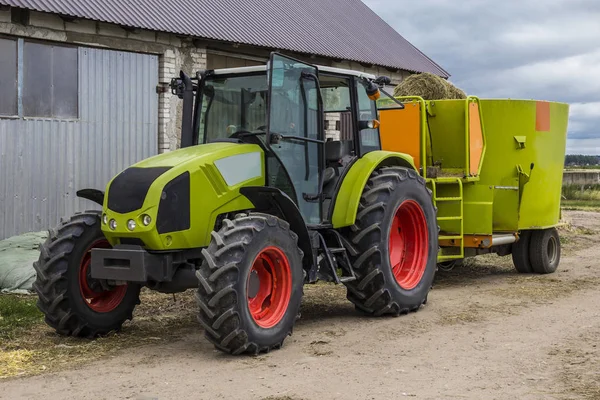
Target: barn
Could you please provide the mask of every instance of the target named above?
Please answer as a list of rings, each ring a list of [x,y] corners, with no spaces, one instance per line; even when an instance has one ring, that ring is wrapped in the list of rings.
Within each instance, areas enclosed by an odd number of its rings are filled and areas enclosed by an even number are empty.
[[[194,70],[258,65],[266,62],[271,51],[277,50],[314,64],[355,69],[391,77],[394,84],[413,73],[430,72],[446,78],[449,74],[400,35],[360,0],[246,0],[140,0],[133,2],[102,0],[91,2],[64,0],[0,0],[0,239],[28,232],[46,230],[65,216],[92,206],[89,201],[76,198],[76,189],[88,187],[103,188],[111,177],[131,164],[155,154],[176,149],[179,144],[180,101],[170,93],[168,84],[181,68],[190,74]],[[328,130],[340,129],[338,121],[329,121]]]

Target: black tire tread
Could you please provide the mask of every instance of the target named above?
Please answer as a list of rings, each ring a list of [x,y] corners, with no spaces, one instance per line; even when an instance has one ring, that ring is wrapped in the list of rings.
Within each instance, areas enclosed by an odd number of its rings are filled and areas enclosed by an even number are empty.
[[[556,228],[551,228],[542,230],[534,231],[531,236],[530,253],[531,266],[533,271],[538,274],[550,274],[555,272],[560,260],[561,253],[560,242]],[[548,238],[548,236],[556,236],[556,238],[558,249],[558,259],[555,266],[553,266],[548,263],[546,259],[546,244],[545,242]]]
[[[69,298],[67,278],[67,268],[62,267],[67,263],[67,259],[73,250],[75,243],[85,230],[100,222],[100,212],[95,210],[75,214],[68,220],[61,219],[61,223],[57,229],[50,229],[48,238],[40,247],[40,257],[33,265],[36,272],[36,279],[32,286],[38,296],[37,307],[44,315],[46,323],[62,335],[91,338],[113,331],[119,331],[124,320],[118,322],[107,330],[92,327],[74,312],[69,302]],[[127,319],[132,320],[133,307]],[[139,295],[137,295],[135,304],[139,304]]]
[[[233,220],[225,219],[222,228],[217,232],[213,232],[210,245],[202,251],[205,260],[196,272],[196,276],[201,283],[195,296],[200,307],[198,319],[205,330],[205,337],[218,349],[224,352],[235,355],[245,353],[258,354],[282,347],[283,341],[270,346],[260,346],[256,343],[248,341],[248,334],[241,327],[239,314],[236,309],[238,305],[234,284],[240,278],[238,264],[244,261],[246,254],[246,247],[257,233],[268,227],[280,226],[292,239],[298,251],[302,256],[302,252],[297,246],[298,237],[290,228],[288,223],[271,215],[256,213],[237,215]],[[286,337],[292,334],[293,327],[290,327]]]

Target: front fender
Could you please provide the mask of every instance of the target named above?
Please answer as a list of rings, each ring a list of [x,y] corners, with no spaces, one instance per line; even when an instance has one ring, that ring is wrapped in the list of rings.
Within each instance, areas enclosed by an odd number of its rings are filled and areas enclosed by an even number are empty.
[[[391,165],[402,166],[416,170],[412,156],[402,153],[386,151],[373,151],[368,153],[352,165],[345,177],[335,199],[335,203],[332,218],[332,224],[335,229],[353,225],[355,222],[361,195],[366,184],[373,171],[378,167]]]
[[[103,206],[104,198],[105,195],[103,191],[96,189],[91,189],[87,188],[89,189],[82,189],[76,192],[77,197],[83,198],[94,202],[100,205],[101,206]]]

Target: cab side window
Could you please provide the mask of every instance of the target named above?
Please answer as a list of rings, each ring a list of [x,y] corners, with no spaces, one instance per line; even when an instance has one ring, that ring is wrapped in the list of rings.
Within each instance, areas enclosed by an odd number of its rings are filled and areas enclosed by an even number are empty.
[[[358,115],[360,121],[366,121],[375,119],[379,119],[375,102],[369,99],[365,86],[361,82],[360,80],[356,80],[356,86],[358,102]],[[380,149],[379,128],[373,129],[364,129],[359,131],[360,145],[360,153],[363,155],[371,151]]]

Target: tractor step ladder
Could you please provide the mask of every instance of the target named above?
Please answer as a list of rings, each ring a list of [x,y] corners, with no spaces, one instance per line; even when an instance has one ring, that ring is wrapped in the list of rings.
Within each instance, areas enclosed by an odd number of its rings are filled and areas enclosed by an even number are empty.
[[[429,183],[431,183],[431,187],[434,205],[439,208],[438,204],[439,202],[441,207],[445,203],[455,202],[459,204],[460,211],[458,215],[450,215],[438,216],[437,219],[438,223],[448,221],[460,221],[460,228],[458,234],[441,235],[437,238],[440,240],[453,240],[459,242],[459,254],[444,254],[443,249],[441,254],[438,257],[438,262],[460,259],[464,258],[464,212],[463,189],[463,183],[461,178],[457,177],[441,177],[443,178],[428,179]],[[438,192],[437,190],[439,185],[453,185],[457,187],[458,191],[458,196],[448,197],[438,197]]]

